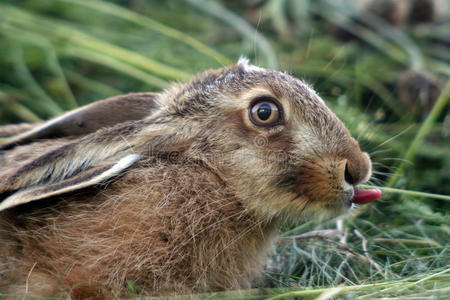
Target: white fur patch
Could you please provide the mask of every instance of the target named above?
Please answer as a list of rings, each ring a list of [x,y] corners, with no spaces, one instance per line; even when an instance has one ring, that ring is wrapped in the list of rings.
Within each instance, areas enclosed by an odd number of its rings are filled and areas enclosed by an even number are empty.
[[[131,166],[134,162],[138,161],[141,157],[140,155],[136,154],[130,154],[120,159],[113,167],[102,174],[99,176],[104,176],[106,180],[108,178],[116,175],[123,170]]]
[[[241,56],[238,61],[237,64],[237,65],[242,67],[246,72],[261,72],[265,71],[265,69],[251,64],[248,58],[244,57]]]
[[[115,164],[110,168],[104,172],[88,180],[75,185],[71,185],[58,190],[41,193],[39,191],[47,186],[40,186],[34,187],[17,192],[10,196],[0,203],[0,211],[22,204],[37,200],[38,200],[65,193],[77,190],[97,184],[103,182],[112,177],[118,175],[122,171],[126,169],[141,158],[141,156],[136,154],[131,154],[122,158]]]

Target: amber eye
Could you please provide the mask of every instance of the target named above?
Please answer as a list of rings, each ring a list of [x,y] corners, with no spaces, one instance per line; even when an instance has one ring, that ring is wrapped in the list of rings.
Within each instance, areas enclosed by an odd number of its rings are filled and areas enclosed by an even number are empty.
[[[281,107],[278,101],[272,98],[263,98],[261,99],[256,99],[253,101],[249,111],[250,119],[255,125],[262,126],[274,126],[280,124],[281,118]]]

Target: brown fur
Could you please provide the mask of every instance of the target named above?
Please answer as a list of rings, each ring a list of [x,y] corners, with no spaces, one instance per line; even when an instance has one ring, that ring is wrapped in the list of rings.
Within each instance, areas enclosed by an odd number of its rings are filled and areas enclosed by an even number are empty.
[[[129,171],[121,179],[109,185],[106,190],[88,191],[95,194],[88,203],[80,203],[80,195],[69,197],[52,207],[26,207],[9,212],[8,224],[3,224],[3,230],[13,237],[14,243],[2,246],[1,253],[5,253],[5,249],[21,249],[20,254],[5,264],[15,273],[20,265],[25,272],[30,272],[29,266],[34,266],[32,273],[42,273],[54,278],[55,288],[62,287],[72,294],[77,292],[70,291],[70,287],[82,283],[77,289],[98,282],[120,294],[126,293],[126,281],[133,280],[143,293],[153,295],[170,294],[231,288],[250,288],[250,280],[262,269],[261,261],[276,229],[271,222],[259,220],[249,215],[238,200],[203,167],[186,163],[175,168],[164,163],[141,162],[139,166]],[[26,282],[13,282],[24,286]],[[58,290],[51,290],[48,297]],[[3,276],[14,278],[10,273]],[[18,224],[12,229],[10,223]],[[151,187],[152,197],[148,196]],[[61,212],[54,214],[55,209]]]
[[[1,126],[0,129],[0,138],[9,137],[17,135],[21,133],[29,130],[32,129],[34,125],[33,124],[23,123],[22,124],[18,124]]]
[[[352,185],[345,182],[345,168],[356,185],[370,177],[370,161],[344,126],[309,86],[287,74],[257,68],[242,60],[237,65],[202,73],[186,84],[179,84],[159,95],[152,94],[152,105],[147,117],[118,118],[117,124],[102,125],[100,129],[78,136],[65,132],[56,139],[41,141],[31,138],[20,145],[10,144],[0,154],[0,207],[4,204],[0,217],[0,292],[34,295],[69,295],[74,299],[109,299],[115,294],[128,296],[127,282],[133,281],[141,294],[148,295],[166,295],[248,288],[261,272],[265,256],[275,235],[278,223],[290,218],[294,220],[328,216],[347,210],[351,204]],[[281,126],[261,127],[250,122],[247,111],[252,100],[260,96],[277,98],[283,109]]]

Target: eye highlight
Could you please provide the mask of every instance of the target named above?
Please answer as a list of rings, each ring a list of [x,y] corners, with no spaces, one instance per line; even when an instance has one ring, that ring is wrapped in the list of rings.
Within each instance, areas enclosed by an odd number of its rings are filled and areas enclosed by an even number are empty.
[[[252,122],[256,125],[261,126],[275,126],[281,123],[282,116],[282,112],[281,105],[276,99],[269,97],[260,97],[262,98],[257,98],[253,100],[250,106],[249,111],[249,117]]]

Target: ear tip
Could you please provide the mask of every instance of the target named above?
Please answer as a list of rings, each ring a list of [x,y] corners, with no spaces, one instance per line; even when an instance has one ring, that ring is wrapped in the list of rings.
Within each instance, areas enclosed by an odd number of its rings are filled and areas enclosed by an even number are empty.
[[[251,64],[249,59],[247,57],[241,56],[236,64],[237,67],[247,72],[261,72],[265,71],[265,69],[261,67],[257,66]]]
[[[249,58],[245,57],[246,56],[241,55],[238,60],[237,63],[237,65],[245,66],[250,65],[250,61]]]
[[[142,156],[137,154],[129,154],[119,160],[116,165],[114,165],[113,169],[121,170],[125,169],[129,167],[137,161],[141,159]]]

